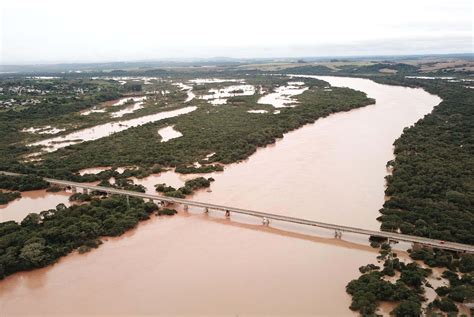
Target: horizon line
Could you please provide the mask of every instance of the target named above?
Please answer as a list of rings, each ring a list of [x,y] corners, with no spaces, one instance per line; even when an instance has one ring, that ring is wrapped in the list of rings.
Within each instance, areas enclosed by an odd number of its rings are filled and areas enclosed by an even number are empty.
[[[202,57],[169,57],[145,59],[115,60],[89,61],[53,61],[49,62],[45,61],[35,61],[20,63],[0,63],[0,67],[27,66],[43,66],[66,65],[106,64],[117,63],[143,63],[172,62],[181,63],[186,62],[190,63],[194,62],[226,60],[244,61],[259,60],[284,60],[325,59],[377,58],[392,57],[408,57],[441,56],[470,56],[474,57],[474,52],[468,52],[456,53],[423,53],[401,54],[378,54],[342,55],[311,55],[293,56],[257,57],[238,57],[224,56]]]

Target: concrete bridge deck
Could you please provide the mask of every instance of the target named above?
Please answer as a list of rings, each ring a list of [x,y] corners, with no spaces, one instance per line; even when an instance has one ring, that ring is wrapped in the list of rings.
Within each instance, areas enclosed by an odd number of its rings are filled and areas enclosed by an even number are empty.
[[[245,209],[208,203],[191,200],[175,198],[164,196],[124,190],[81,183],[47,178],[42,178],[46,181],[52,184],[74,188],[81,188],[86,190],[106,192],[106,193],[137,197],[150,200],[171,203],[180,204],[188,208],[188,206],[200,207],[207,211],[212,210],[222,211],[227,213],[234,213],[247,215],[277,221],[293,223],[333,230],[340,235],[341,232],[346,232],[389,239],[393,241],[402,241],[447,250],[469,253],[474,253],[474,246],[470,245],[415,236],[383,231],[377,231],[353,227],[327,223],[304,219]],[[25,176],[21,174],[0,171],[0,174],[15,176]]]

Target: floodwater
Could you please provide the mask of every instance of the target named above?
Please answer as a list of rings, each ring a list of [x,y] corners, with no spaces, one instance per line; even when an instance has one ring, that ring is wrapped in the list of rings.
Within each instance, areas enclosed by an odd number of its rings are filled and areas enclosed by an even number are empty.
[[[65,129],[58,128],[52,127],[49,125],[47,125],[47,126],[35,128],[36,127],[29,127],[31,128],[21,130],[21,132],[26,132],[34,134],[56,134],[65,131]]]
[[[189,106],[179,109],[170,111],[166,111],[128,120],[112,122],[107,123],[70,133],[70,134],[44,140],[30,144],[30,146],[43,146],[43,151],[52,152],[69,145],[89,141],[96,140],[127,129],[148,123],[170,118],[189,113],[197,109],[195,106]]]
[[[211,104],[216,105],[226,104],[228,98],[232,97],[241,96],[249,96],[255,94],[255,88],[253,85],[243,84],[238,85],[233,85],[229,86],[219,89],[210,89],[209,94],[200,96],[199,98],[204,100],[208,100]]]
[[[287,225],[294,233],[278,230],[282,225],[273,222],[270,227],[264,227],[257,220],[234,215],[228,220],[216,211],[207,215],[192,207],[188,213],[182,212],[173,217],[154,217],[122,237],[110,239],[98,249],[84,255],[73,254],[60,260],[58,264],[43,269],[16,274],[0,282],[0,310],[9,315],[26,313],[68,315],[92,314],[213,315],[243,316],[263,314],[272,315],[299,315],[348,316],[357,315],[349,310],[350,298],[345,292],[345,284],[359,275],[358,267],[375,261],[376,251],[364,244],[334,239],[329,231]],[[245,162],[227,166],[224,172],[210,174],[217,180],[211,184],[212,192],[199,191],[191,199],[373,229],[379,226],[375,219],[384,200],[385,163],[393,157],[392,144],[405,127],[415,122],[440,102],[439,98],[419,89],[380,85],[365,79],[329,77],[319,77],[336,86],[347,86],[367,92],[378,103],[360,109],[333,115],[287,134],[274,145],[259,150]],[[164,182],[177,187],[193,175],[176,175],[171,171],[136,181],[146,185],[149,191],[153,191],[153,185]],[[343,238],[361,242],[367,239],[344,234]]]
[[[246,81],[243,79],[231,79],[213,78],[198,78],[190,80],[189,81],[189,82],[197,84],[215,83],[234,82],[244,83]]]
[[[180,137],[183,135],[182,133],[174,129],[174,126],[167,126],[169,127],[165,127],[158,130],[158,133],[161,137],[161,142],[166,142],[172,139]]]
[[[268,94],[261,97],[258,101],[259,104],[269,104],[276,108],[281,108],[286,107],[293,106],[299,102],[291,97],[293,97],[302,93],[308,89],[308,87],[303,87],[304,82],[291,81],[293,82],[288,82],[288,86],[281,86],[276,88],[274,92]]]
[[[6,205],[0,205],[0,222],[10,221],[11,220],[20,222],[30,213],[38,213],[42,211],[55,208],[58,204],[62,203],[69,207],[69,197],[70,193],[62,192],[58,192],[54,193],[50,192],[46,192],[46,190],[34,190],[34,191],[21,192],[22,197],[13,201]]]
[[[110,114],[112,118],[122,117],[127,114],[133,113],[138,110],[143,108],[144,102],[145,101],[147,97],[143,96],[144,97],[139,97],[125,98],[121,99],[117,102],[112,105],[113,106],[121,106],[127,103],[127,102],[131,102],[131,104],[123,109],[112,113]]]
[[[269,112],[266,110],[249,110],[246,112],[250,113],[263,114]]]
[[[185,91],[187,93],[187,97],[185,101],[184,102],[186,103],[190,101],[195,98],[195,94],[192,91],[193,87],[185,84],[183,83],[175,83],[175,85],[181,88],[181,90]]]

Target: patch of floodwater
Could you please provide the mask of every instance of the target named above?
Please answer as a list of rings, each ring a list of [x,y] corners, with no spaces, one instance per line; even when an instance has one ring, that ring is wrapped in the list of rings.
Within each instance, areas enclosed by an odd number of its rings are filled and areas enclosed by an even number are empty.
[[[30,213],[36,213],[53,208],[58,204],[62,203],[69,207],[69,196],[70,194],[63,191],[57,192],[48,192],[45,190],[34,190],[34,191],[21,192],[21,198],[13,201],[5,205],[0,205],[0,222],[11,221],[11,220],[20,222]]]
[[[112,107],[121,106],[126,105],[124,104],[130,103],[130,105],[124,109],[111,113],[110,116],[114,118],[122,117],[126,114],[132,113],[138,110],[143,108],[143,104],[147,97],[145,95],[140,97],[127,97],[119,99],[119,100],[111,105]],[[81,112],[81,115],[89,115],[92,113],[102,113],[106,112],[106,107],[102,105],[103,106],[95,106],[88,110]]]
[[[139,97],[127,97],[119,99],[120,100],[112,104],[112,106],[121,106],[126,104],[130,102],[137,102],[144,101],[146,98],[146,96],[143,96]]]
[[[435,76],[434,77],[428,76],[405,76],[405,78],[414,79],[420,79],[433,80],[437,79],[446,80],[450,80],[455,79],[455,77],[451,77]]]
[[[210,89],[209,94],[200,96],[199,98],[204,100],[208,100],[211,104],[216,105],[227,104],[227,98],[231,97],[240,96],[249,96],[255,94],[255,88],[253,85],[243,84],[241,85],[232,85],[224,88],[218,89]]]
[[[167,126],[169,127],[162,128],[158,130],[158,134],[162,137],[161,142],[166,142],[172,139],[180,137],[184,135],[180,132],[174,129],[174,126]]]
[[[78,171],[79,175],[84,176],[82,175],[89,174],[99,174],[99,173],[113,168],[109,166],[110,167],[96,167],[86,168]],[[118,173],[123,173],[127,167],[119,167],[115,169]]]
[[[213,105],[222,105],[227,103],[227,99],[215,99],[208,101]]]
[[[210,158],[216,154],[217,153],[213,152],[211,153],[206,155],[204,159],[202,160],[207,161],[210,159],[208,158]]]
[[[160,195],[161,194],[156,192],[155,187],[156,184],[165,184],[169,186],[172,186],[176,188],[182,187],[186,181],[204,175],[200,174],[180,174],[176,173],[172,170],[167,170],[169,171],[164,171],[158,174],[153,174],[149,176],[139,179],[135,177],[130,178],[134,181],[134,184],[143,185],[146,189],[146,193],[151,194],[156,194]]]
[[[116,76],[114,77],[92,77],[92,79],[96,79],[113,80],[118,82],[122,85],[125,85],[127,82],[132,81],[138,82],[142,80],[145,85],[148,84],[152,84],[151,80],[157,80],[161,78],[157,77],[153,77],[141,76],[137,77],[123,76]]]
[[[89,141],[96,140],[127,129],[148,123],[170,118],[189,113],[197,109],[195,106],[190,106],[175,110],[162,112],[128,120],[106,123],[89,128],[73,132],[67,135],[48,139],[29,144],[29,146],[44,146],[43,150],[47,152],[52,152],[69,145],[79,143],[85,141]]]
[[[78,173],[82,176],[86,174],[97,174],[103,171],[110,169],[110,167],[91,167],[93,168],[88,168],[80,170]]]
[[[124,105],[128,103],[132,103],[124,109],[111,113],[111,117],[116,118],[124,116],[126,114],[132,113],[138,110],[143,108],[144,102],[145,101],[147,97],[143,96],[144,97],[139,97],[125,98],[121,99],[117,102],[112,105],[113,106],[119,106]]]
[[[189,81],[189,82],[197,84],[213,83],[217,83],[232,82],[244,83],[246,81],[243,79],[229,79],[211,78],[198,78],[190,80]]]
[[[192,86],[187,85],[183,83],[175,83],[173,84],[181,88],[181,90],[186,91],[187,95],[187,97],[185,101],[185,103],[190,101],[195,98],[195,94],[192,91]]]
[[[31,77],[25,77],[28,79],[46,79],[44,80],[53,79],[57,79],[61,77],[53,76],[33,76]]]
[[[84,116],[89,115],[93,113],[104,113],[106,110],[104,108],[100,108],[97,106],[95,106],[89,110],[84,111],[80,113],[80,114]]]
[[[266,110],[249,110],[246,112],[251,113],[256,113],[260,114],[267,113],[269,112]]]
[[[302,87],[299,82],[295,82],[299,84],[292,84],[293,82],[288,82],[288,86],[283,86],[277,87],[273,93],[270,93],[261,97],[258,101],[259,104],[269,104],[277,108],[289,107],[293,106],[298,102],[291,97],[293,97],[302,93],[308,89],[308,87]]]
[[[31,127],[27,129],[22,129],[21,132],[25,132],[35,134],[56,134],[64,131],[67,129],[56,128],[49,125],[47,125],[47,126],[35,128],[36,127]]]

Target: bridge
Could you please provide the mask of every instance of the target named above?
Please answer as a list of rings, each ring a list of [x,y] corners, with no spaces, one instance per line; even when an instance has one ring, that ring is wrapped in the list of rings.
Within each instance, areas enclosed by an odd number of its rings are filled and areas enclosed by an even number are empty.
[[[225,212],[226,217],[232,213],[246,215],[261,218],[266,225],[271,220],[316,227],[335,231],[335,236],[340,238],[344,232],[376,237],[386,239],[390,241],[401,241],[429,247],[466,253],[474,253],[474,246],[458,243],[446,241],[442,241],[428,238],[391,232],[371,230],[353,227],[327,223],[304,219],[245,209],[202,202],[192,200],[169,197],[161,195],[150,194],[88,184],[48,178],[42,178],[47,182],[58,186],[71,188],[73,193],[77,192],[78,187],[85,193],[92,191],[104,192],[110,194],[123,195],[129,197],[136,197],[160,203],[163,205],[166,203],[183,205],[184,210],[188,210],[189,206],[202,208],[206,213],[210,210],[221,211]],[[27,175],[0,171],[0,174],[12,176],[25,176]]]

